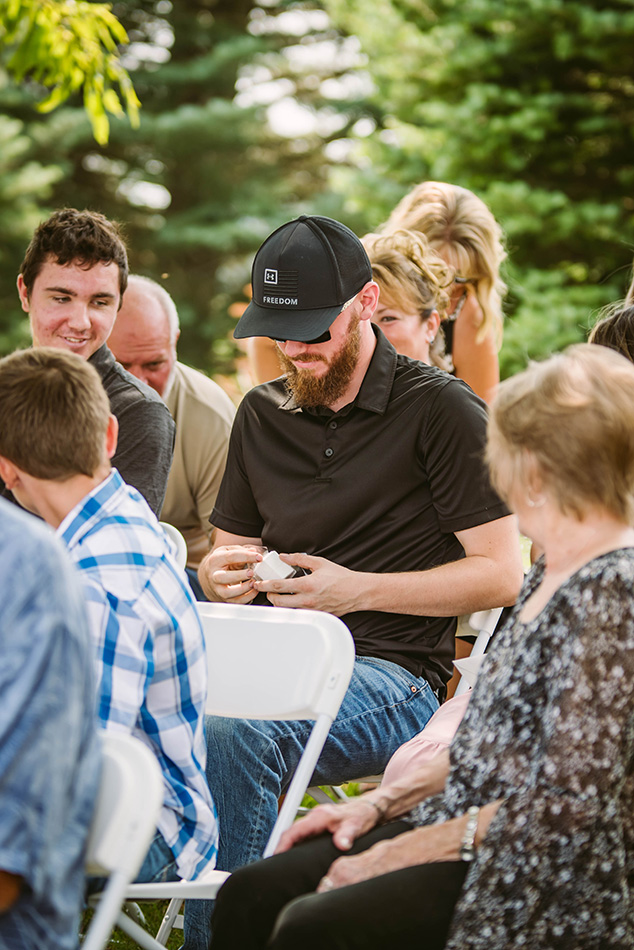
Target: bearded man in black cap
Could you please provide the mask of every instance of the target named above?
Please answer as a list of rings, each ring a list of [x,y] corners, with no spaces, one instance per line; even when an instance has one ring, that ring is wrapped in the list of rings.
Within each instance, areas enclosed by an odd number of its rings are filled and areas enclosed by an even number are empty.
[[[209,600],[319,609],[341,617],[354,635],[357,657],[352,680],[313,777],[313,784],[328,784],[382,771],[393,750],[423,728],[443,697],[450,674],[457,615],[515,602],[523,573],[515,522],[490,485],[483,464],[487,407],[462,381],[438,369],[399,355],[371,321],[379,294],[365,250],[351,230],[327,217],[303,216],[274,231],[257,252],[252,271],[253,300],[236,326],[235,337],[267,336],[277,340],[286,375],[248,392],[236,414],[224,479],[210,520],[217,529],[216,545],[200,567],[199,578]],[[232,870],[261,856],[277,813],[277,805],[310,732],[306,722],[258,722],[207,717],[208,779],[220,816],[219,868]],[[286,579],[257,580],[253,573],[263,556],[248,545],[264,545],[307,573]],[[207,948],[209,907],[196,901],[186,915],[186,948]]]

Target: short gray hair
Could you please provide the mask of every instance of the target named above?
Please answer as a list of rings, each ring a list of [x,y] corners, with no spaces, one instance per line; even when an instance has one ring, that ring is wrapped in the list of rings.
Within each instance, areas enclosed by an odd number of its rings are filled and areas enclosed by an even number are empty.
[[[140,275],[134,274],[130,274],[128,280],[128,286],[135,286],[145,290],[159,303],[168,320],[170,335],[170,342],[175,343],[180,327],[178,314],[176,306],[171,296],[165,288],[153,279]]]

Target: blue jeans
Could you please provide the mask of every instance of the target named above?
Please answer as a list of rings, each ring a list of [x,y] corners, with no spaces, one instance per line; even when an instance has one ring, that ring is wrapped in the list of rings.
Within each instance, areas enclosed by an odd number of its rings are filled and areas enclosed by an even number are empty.
[[[150,844],[148,851],[141,867],[135,879],[135,883],[152,883],[175,882],[181,879],[176,870],[176,863],[172,852],[166,843],[161,833],[157,830]],[[107,882],[107,877],[90,877],[86,878],[86,894],[91,895],[103,891]]]
[[[203,591],[198,578],[197,572],[195,569],[187,567],[185,570],[190,586],[196,600],[206,602],[207,598]]]
[[[206,717],[207,759],[207,779],[219,814],[220,834],[217,868],[232,870],[257,860],[262,854],[277,817],[279,797],[289,784],[313,725],[311,721],[261,721]],[[310,784],[335,784],[383,771],[392,752],[421,730],[438,707],[438,700],[425,678],[416,677],[395,663],[377,658],[357,657],[350,684],[324,746]],[[212,901],[188,901],[185,910],[185,941],[183,950],[208,950]]]
[[[141,867],[135,879],[138,883],[158,883],[179,881],[180,877],[177,872],[175,859],[171,850],[166,843],[161,833],[157,830]]]

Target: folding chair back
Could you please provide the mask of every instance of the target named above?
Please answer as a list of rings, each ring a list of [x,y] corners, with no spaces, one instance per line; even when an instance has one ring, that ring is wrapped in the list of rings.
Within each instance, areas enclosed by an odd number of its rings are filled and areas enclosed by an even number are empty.
[[[476,658],[483,655],[495,630],[503,609],[499,607],[472,613],[469,618],[469,626],[477,635],[470,656],[467,660]],[[457,696],[467,691],[470,687],[469,677],[463,674],[453,695]],[[466,661],[453,661],[460,670],[459,664]]]
[[[176,548],[175,560],[180,568],[185,569],[187,560],[187,546],[184,538],[181,532],[174,526],[166,522],[161,521],[160,524],[168,538],[172,541]]]
[[[126,888],[136,875],[142,863],[154,834],[163,800],[163,780],[158,762],[149,748],[139,740],[126,734],[104,733],[102,737],[103,754],[101,779],[87,847],[86,874],[90,876],[107,877],[107,881],[83,944],[83,950],[101,950],[109,938],[125,896]]]
[[[206,712],[211,715],[260,719],[314,719],[323,714],[335,718],[352,673],[354,661],[354,646],[350,633],[341,620],[329,614],[311,610],[198,602],[197,606],[203,625],[207,653],[208,681]]]
[[[329,614],[318,611],[245,605],[198,603],[206,642],[208,673],[208,693],[206,712],[211,715],[258,719],[315,719],[311,736],[293,777],[264,855],[272,854],[282,833],[292,823],[316,764],[331,724],[336,715],[352,675],[355,653],[351,634],[341,620]]]

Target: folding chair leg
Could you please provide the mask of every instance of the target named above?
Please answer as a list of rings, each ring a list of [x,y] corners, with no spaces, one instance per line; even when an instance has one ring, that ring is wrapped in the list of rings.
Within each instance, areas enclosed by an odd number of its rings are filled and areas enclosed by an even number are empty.
[[[140,926],[123,912],[121,912],[115,924],[137,943],[144,950],[163,950],[164,945],[160,944],[151,934]]]
[[[123,905],[124,912],[141,926],[146,926],[146,919],[139,905],[133,901],[126,901]]]
[[[167,910],[164,916],[160,927],[156,935],[156,939],[158,943],[165,945],[178,918],[181,906],[183,902],[180,898],[172,898],[169,903]]]

